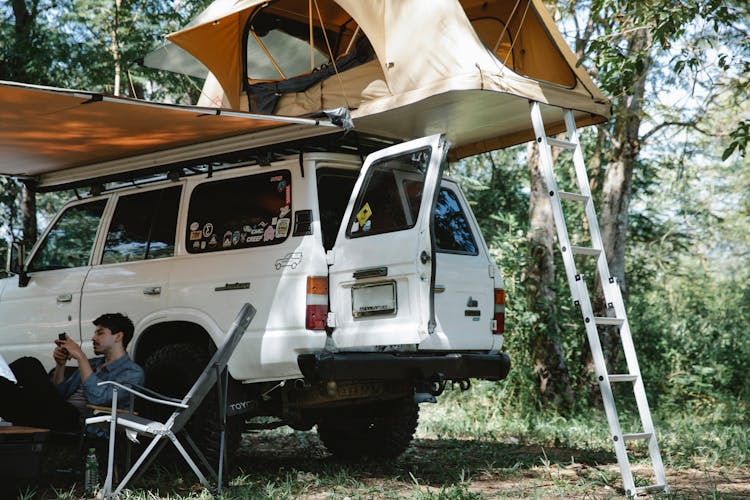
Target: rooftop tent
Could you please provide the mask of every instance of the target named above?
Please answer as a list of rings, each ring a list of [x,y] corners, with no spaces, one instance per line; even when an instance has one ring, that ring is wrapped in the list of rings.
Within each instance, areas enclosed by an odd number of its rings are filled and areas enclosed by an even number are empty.
[[[199,60],[213,75],[223,96],[209,96],[210,100],[227,103],[231,108],[286,115],[304,115],[339,106],[350,107],[357,130],[407,138],[445,131],[454,145],[454,155],[460,157],[523,142],[533,137],[528,112],[528,100],[576,109],[576,119],[580,127],[607,119],[610,104],[582,68],[576,66],[576,58],[563,39],[540,0],[241,0],[217,0],[187,28],[168,36],[169,40]],[[560,115],[551,111],[545,117],[548,132],[563,130]]]

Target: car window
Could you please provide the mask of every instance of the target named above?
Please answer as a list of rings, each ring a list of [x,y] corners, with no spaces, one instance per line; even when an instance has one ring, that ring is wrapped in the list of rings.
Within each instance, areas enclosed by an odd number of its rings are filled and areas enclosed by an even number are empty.
[[[109,227],[102,259],[103,264],[127,262],[168,257],[174,255],[176,225],[179,202],[182,186],[173,186],[168,188],[149,191],[122,196],[118,199],[117,205]]]
[[[87,203],[71,206],[59,217],[47,235],[27,268],[29,272],[88,266],[100,222],[107,200],[102,199]]]
[[[364,181],[356,202],[349,225],[347,235],[353,238],[392,232],[411,228],[416,224],[427,167],[430,159],[431,149],[427,148],[401,155],[382,159],[371,166]],[[408,189],[404,189],[404,185],[397,180],[403,176],[420,179],[410,183]]]
[[[291,173],[287,170],[203,183],[196,187],[192,192],[185,231],[186,247],[190,253],[201,253],[271,245],[283,242],[291,232]]]
[[[325,250],[332,249],[352,191],[357,178],[357,172],[352,172],[320,169],[318,173],[318,194],[322,237]]]
[[[459,202],[457,195],[449,189],[441,188],[435,208],[435,237],[437,250],[441,252],[478,255],[478,248],[468,220]]]

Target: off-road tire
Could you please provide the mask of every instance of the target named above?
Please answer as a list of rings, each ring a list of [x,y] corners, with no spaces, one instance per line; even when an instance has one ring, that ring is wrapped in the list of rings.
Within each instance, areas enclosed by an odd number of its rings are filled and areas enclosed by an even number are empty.
[[[317,431],[321,440],[329,452],[340,458],[355,459],[366,457],[377,459],[396,458],[404,452],[411,442],[417,427],[419,407],[411,397],[401,399],[376,403],[365,406],[356,406],[344,409],[337,409],[317,423]]]
[[[210,358],[208,350],[194,344],[171,344],[163,347],[153,352],[144,363],[145,383],[147,387],[166,396],[181,398],[185,395],[206,366]],[[207,394],[198,410],[194,413],[187,426],[187,432],[213,467],[218,467],[220,428],[218,416],[218,396],[215,390]],[[228,418],[225,438],[227,457],[232,457],[239,447],[242,421],[236,418]],[[139,411],[145,416],[165,420],[172,412],[172,408],[164,405],[144,404]]]

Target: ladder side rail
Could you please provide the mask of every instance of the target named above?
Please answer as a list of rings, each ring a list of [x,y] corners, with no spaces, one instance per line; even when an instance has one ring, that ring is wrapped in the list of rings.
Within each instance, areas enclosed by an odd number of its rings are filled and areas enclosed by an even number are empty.
[[[562,210],[557,183],[554,176],[551,154],[543,124],[539,102],[531,102],[532,123],[539,149],[540,165],[549,196],[555,222],[557,227],[558,239],[572,297],[579,305],[583,319],[595,367],[595,371],[604,402],[605,412],[609,425],[624,486],[627,492],[635,493],[635,487],[612,390],[608,377],[606,362],[604,358],[587,286],[584,279],[577,271]]]
[[[597,270],[601,283],[606,303],[613,306],[616,318],[620,318],[624,321],[620,328],[623,349],[629,373],[640,378],[641,374],[625,308],[624,301],[617,279],[612,278],[604,248],[596,211],[594,206],[577,130],[572,110],[565,110],[564,114],[567,131],[571,142],[575,142],[577,146],[573,154],[574,163],[577,177],[582,194],[589,196],[590,200],[585,207],[585,212],[588,223],[592,246],[602,250],[597,259]]]
[[[578,283],[575,278],[578,274],[573,257],[566,224],[559,199],[559,191],[553,171],[552,158],[543,124],[543,120],[539,103],[532,101],[531,106],[532,123],[537,141],[540,169],[547,189],[547,193],[556,227],[558,242],[560,246],[569,286],[574,301],[580,301],[580,294],[578,290]]]
[[[655,427],[652,418],[645,388],[627,316],[625,312],[624,303],[619,285],[615,279],[612,283],[605,283],[613,302],[617,316],[625,319],[620,328],[620,336],[629,372],[637,376],[633,389],[640,418],[643,431],[651,434],[648,443],[649,452],[652,462],[657,484],[667,485],[663,462],[658,445]]]
[[[666,477],[652,418],[632,336],[621,290],[616,279],[612,279],[604,250],[602,237],[594,204],[574,116],[573,111],[568,109],[564,112],[568,141],[578,144],[573,153],[573,159],[580,191],[584,195],[589,197],[585,210],[593,247],[603,249],[597,259],[597,271],[601,281],[606,303],[614,305],[615,317],[623,319],[623,323],[620,327],[620,336],[629,374],[637,376],[633,388],[643,431],[651,434],[648,444],[649,451],[657,484],[666,485]]]

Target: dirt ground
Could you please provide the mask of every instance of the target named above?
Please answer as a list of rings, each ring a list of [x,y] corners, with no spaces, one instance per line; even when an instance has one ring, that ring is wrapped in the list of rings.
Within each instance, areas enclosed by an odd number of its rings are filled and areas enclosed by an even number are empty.
[[[351,488],[352,497],[375,498],[438,498],[441,492],[446,494],[444,498],[466,498],[459,495],[449,496],[456,490],[479,494],[483,498],[615,498],[624,496],[619,469],[613,453],[565,448],[547,448],[503,443],[466,440],[417,439],[406,453],[392,464],[359,463],[353,464],[337,461],[328,455],[313,434],[300,440],[292,436],[269,439],[259,435],[246,438],[247,462],[239,467],[250,467],[270,473],[274,470],[296,471],[299,483],[320,483],[320,475],[338,467],[361,484],[358,488]],[[750,468],[727,467],[716,467],[667,469],[667,480],[674,498],[750,498]],[[317,499],[346,498],[348,488],[324,483],[317,487],[305,487],[298,498]],[[635,464],[633,471],[638,486],[654,483],[649,466]]]
[[[232,465],[226,498],[255,498],[254,492],[262,491],[267,498],[332,499],[379,498],[442,499],[487,498],[564,498],[568,499],[620,498],[624,496],[618,466],[612,453],[568,448],[551,448],[493,441],[424,438],[416,440],[403,456],[389,463],[364,461],[352,462],[337,460],[327,453],[314,432],[297,432],[290,434],[261,433],[245,435],[239,456]],[[668,482],[674,498],[750,498],[750,468],[716,467],[667,469]],[[165,474],[148,474],[135,486],[144,493],[136,498],[170,498],[155,491],[175,490],[184,498],[196,494],[194,476],[187,470],[170,477],[180,478],[173,485],[165,484]],[[42,486],[37,498],[54,498],[53,491],[69,491],[74,478],[56,476],[54,488]],[[46,461],[46,466],[59,469],[75,465],[76,456],[69,451]],[[649,467],[636,465],[634,471],[637,485],[649,484]]]

